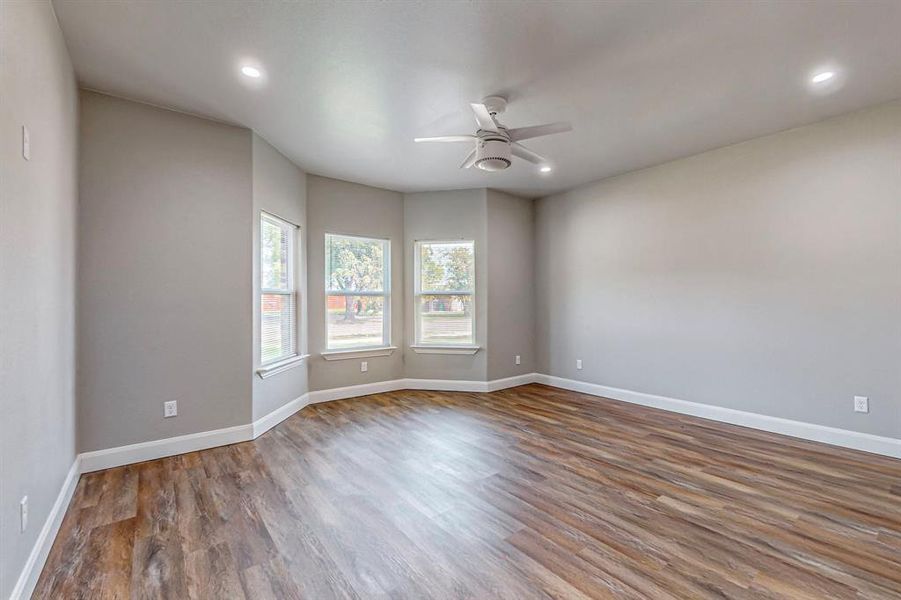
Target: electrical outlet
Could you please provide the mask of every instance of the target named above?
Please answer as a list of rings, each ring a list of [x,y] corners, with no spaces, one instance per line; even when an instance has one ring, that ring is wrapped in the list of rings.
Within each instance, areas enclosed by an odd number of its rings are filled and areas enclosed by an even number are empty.
[[[24,160],[30,160],[30,133],[26,125],[22,125],[22,152]]]
[[[854,412],[869,413],[868,404],[868,397],[858,396],[854,396]]]
[[[520,365],[521,363],[521,357],[520,355],[516,355],[515,358],[515,363],[516,365]]]
[[[20,532],[25,532],[27,528],[28,520],[28,497],[26,494],[20,501]]]
[[[360,368],[361,372],[367,372],[368,370],[368,362],[366,361],[361,361],[361,365]]]
[[[164,418],[168,418],[177,416],[177,401],[168,401],[164,403]]]
[[[581,359],[577,359],[576,362],[576,368],[577,370],[581,370],[583,368]]]

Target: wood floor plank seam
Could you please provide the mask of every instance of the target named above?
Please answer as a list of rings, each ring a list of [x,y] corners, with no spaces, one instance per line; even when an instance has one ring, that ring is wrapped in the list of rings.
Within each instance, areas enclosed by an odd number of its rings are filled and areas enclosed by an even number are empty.
[[[567,598],[848,598],[901,599],[901,461],[889,458],[535,384],[488,393],[402,390],[308,406],[255,440],[82,475],[34,593],[33,598],[506,598],[512,599]]]

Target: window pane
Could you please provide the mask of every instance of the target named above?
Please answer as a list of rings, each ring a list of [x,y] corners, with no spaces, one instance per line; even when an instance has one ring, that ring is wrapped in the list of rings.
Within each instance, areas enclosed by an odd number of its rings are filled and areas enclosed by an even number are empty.
[[[328,325],[328,338],[327,345],[328,349],[342,349],[363,346],[382,346],[388,344],[384,337],[383,322],[385,297],[380,296],[327,296]]]
[[[420,297],[419,313],[420,317],[420,343],[429,344],[456,345],[473,344],[472,296],[468,295],[425,295]]]
[[[263,216],[261,220],[260,243],[261,271],[261,285],[263,289],[289,290],[289,282],[288,267],[289,241],[288,237],[289,232],[278,223]]]
[[[366,291],[375,292],[384,291],[384,281],[385,277],[384,260],[386,242],[361,238],[327,235],[327,253],[326,276],[328,289],[346,291]]]
[[[450,242],[448,243],[421,243],[420,248],[420,289],[424,291],[473,291],[474,267],[473,242]]]
[[[261,362],[266,363],[295,354],[295,336],[296,326],[294,322],[295,308],[294,294],[261,294]]]

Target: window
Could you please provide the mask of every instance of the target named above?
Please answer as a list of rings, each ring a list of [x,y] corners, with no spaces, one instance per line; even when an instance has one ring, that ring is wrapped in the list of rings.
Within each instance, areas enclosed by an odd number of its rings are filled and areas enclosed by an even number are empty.
[[[475,344],[474,299],[475,280],[474,265],[474,241],[421,241],[416,243],[415,254],[415,285],[414,289],[416,345],[451,346],[471,346]]]
[[[290,358],[298,354],[297,333],[297,318],[296,265],[295,248],[298,228],[292,224],[265,213],[261,213],[260,226],[260,311],[261,325],[260,352],[262,366]]]
[[[326,234],[326,274],[327,350],[342,350],[385,347],[390,343],[390,247],[388,240]]]

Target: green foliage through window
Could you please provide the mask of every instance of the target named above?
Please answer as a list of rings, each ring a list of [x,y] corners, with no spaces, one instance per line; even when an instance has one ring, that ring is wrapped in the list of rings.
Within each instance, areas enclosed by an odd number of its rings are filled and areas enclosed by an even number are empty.
[[[421,243],[420,248],[420,286],[422,291],[472,291],[474,276],[474,261],[473,244],[469,242],[450,242],[446,243]]]
[[[389,253],[388,240],[383,240],[326,234],[326,271],[327,349],[342,349],[383,346],[388,344],[389,324],[387,314],[389,299],[388,267]]]
[[[416,302],[417,322],[416,339],[419,344],[458,346],[475,344],[475,336],[473,294],[475,290],[474,243],[470,241],[427,242],[418,242]]]
[[[329,290],[349,292],[354,291],[384,291],[384,241],[378,240],[327,235],[327,281]]]

